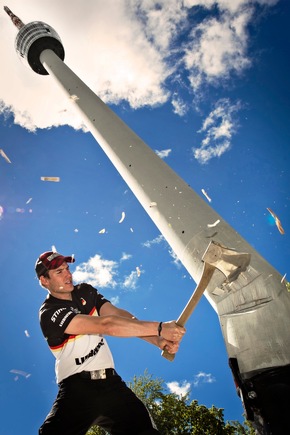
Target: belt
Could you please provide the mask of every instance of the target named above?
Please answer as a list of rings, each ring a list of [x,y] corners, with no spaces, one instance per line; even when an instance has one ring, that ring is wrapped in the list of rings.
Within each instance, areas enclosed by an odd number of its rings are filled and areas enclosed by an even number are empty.
[[[112,368],[108,368],[106,369],[102,369],[91,371],[83,371],[79,373],[80,378],[95,380],[105,379],[114,376],[118,376],[116,371]]]

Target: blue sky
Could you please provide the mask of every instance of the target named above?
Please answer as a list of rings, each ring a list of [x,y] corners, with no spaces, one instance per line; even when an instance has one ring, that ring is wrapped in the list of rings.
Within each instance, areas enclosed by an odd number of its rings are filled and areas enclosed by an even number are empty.
[[[289,138],[289,73],[289,3],[285,0],[162,1],[149,3],[135,0],[115,2],[87,1],[84,9],[81,1],[27,0],[24,5],[16,0],[10,0],[7,5],[25,22],[40,20],[48,22],[61,36],[66,52],[66,63],[150,146],[207,202],[203,189],[211,200],[210,205],[283,275],[289,278]],[[0,156],[0,227],[1,295],[0,324],[2,335],[0,406],[5,412],[0,428],[5,435],[29,435],[35,433],[49,410],[57,390],[54,377],[54,360],[41,334],[38,322],[38,309],[46,295],[35,278],[34,263],[40,253],[54,246],[62,253],[75,255],[74,278],[92,281],[105,296],[142,319],[165,321],[177,318],[195,287],[194,282],[96,142],[85,129],[71,102],[67,101],[51,78],[38,76],[20,62],[14,50],[15,29],[2,9],[6,2],[0,0],[0,50],[2,61],[0,87],[0,147],[11,162]],[[202,404],[224,408],[226,420],[242,419],[242,407],[234,388],[218,318],[206,299],[202,299],[187,324],[187,333],[173,364],[162,358],[159,351],[141,340],[109,338],[117,369],[127,382],[147,369],[154,376],[164,379],[170,390],[180,394],[190,390],[190,397]],[[281,235],[266,208],[271,208],[281,221],[286,234]],[[43,176],[60,176],[59,183],[40,181]]]

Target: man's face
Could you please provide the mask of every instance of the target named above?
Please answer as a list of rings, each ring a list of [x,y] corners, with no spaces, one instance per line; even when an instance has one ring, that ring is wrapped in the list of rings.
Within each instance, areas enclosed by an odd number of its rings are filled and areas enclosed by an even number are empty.
[[[63,299],[71,299],[70,294],[73,289],[72,275],[66,262],[64,262],[61,266],[55,269],[49,270],[49,279],[42,276],[40,278],[41,282],[49,291],[52,295],[58,298]]]

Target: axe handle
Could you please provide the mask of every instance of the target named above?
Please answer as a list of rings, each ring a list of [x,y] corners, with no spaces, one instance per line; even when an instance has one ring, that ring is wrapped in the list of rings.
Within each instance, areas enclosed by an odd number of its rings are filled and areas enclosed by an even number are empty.
[[[201,278],[193,293],[188,302],[176,322],[176,324],[180,326],[184,326],[187,321],[195,308],[208,285],[214,273],[215,267],[205,262]],[[165,348],[161,354],[164,358],[170,361],[174,361],[175,354],[170,354]]]

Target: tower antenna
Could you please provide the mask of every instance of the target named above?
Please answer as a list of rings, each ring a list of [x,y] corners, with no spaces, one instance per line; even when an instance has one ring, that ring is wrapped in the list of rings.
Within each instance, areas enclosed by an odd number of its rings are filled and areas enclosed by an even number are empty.
[[[7,6],[4,6],[4,9],[7,14],[8,14],[11,19],[13,23],[19,30],[23,27],[24,27],[24,24],[20,18],[14,14],[13,13]]]

